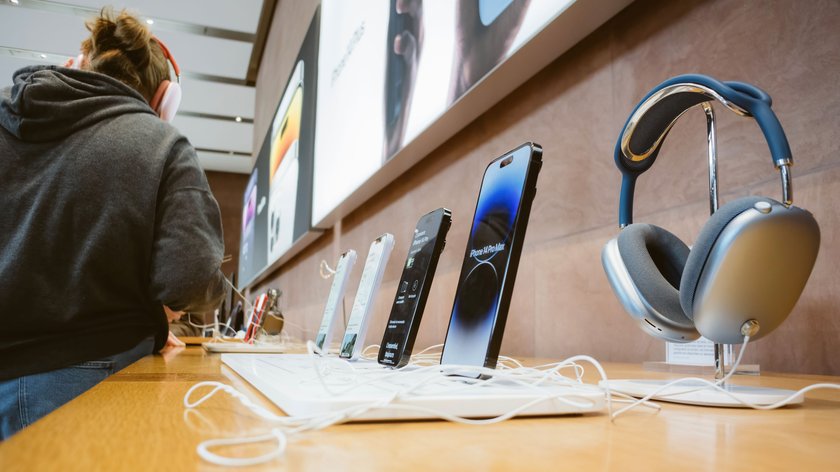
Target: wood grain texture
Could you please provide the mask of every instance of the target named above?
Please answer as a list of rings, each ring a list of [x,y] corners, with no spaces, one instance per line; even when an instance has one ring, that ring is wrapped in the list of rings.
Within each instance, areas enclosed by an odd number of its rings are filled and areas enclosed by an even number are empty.
[[[266,465],[242,470],[359,470],[674,470],[689,467],[694,470],[831,470],[836,468],[840,415],[840,391],[809,392],[804,406],[768,412],[694,407],[665,404],[659,413],[638,410],[611,422],[605,414],[547,418],[517,419],[489,426],[466,426],[439,421],[385,422],[339,425],[292,438],[285,456]],[[261,420],[232,398],[220,394],[195,411],[186,413],[182,396],[199,380],[215,380],[230,384],[275,413],[281,412],[234,373],[221,364],[219,355],[205,353],[201,348],[189,347],[170,357],[150,356],[138,361],[0,445],[0,469],[6,472],[42,470],[82,471],[187,470],[224,470],[202,462],[194,450],[200,441],[213,438],[256,435],[268,432],[273,425]],[[818,381],[839,381],[838,377],[764,374],[760,377],[737,377],[737,383],[797,389]],[[634,365],[608,364],[607,371],[611,378],[669,378],[668,374],[644,372]],[[233,456],[268,452],[268,445],[224,450]],[[587,381],[595,381],[594,369],[588,369]]]
[[[669,77],[685,73],[705,73],[721,79],[750,81],[772,94],[775,109],[788,134],[796,162],[794,180],[796,203],[814,212],[822,228],[823,240],[817,267],[791,318],[775,333],[758,342],[749,356],[767,370],[840,375],[840,359],[830,354],[840,336],[840,320],[831,314],[840,303],[840,280],[833,269],[840,251],[836,234],[840,228],[836,204],[840,166],[840,142],[835,138],[840,125],[840,98],[835,85],[840,68],[840,2],[774,0],[758,2],[638,0],[613,18],[423,159],[350,215],[302,255],[283,267],[266,285],[278,285],[289,295],[287,308],[314,335],[329,285],[316,274],[320,257],[334,262],[340,250],[355,248],[362,260],[372,239],[388,230],[398,241],[385,277],[368,340],[375,343],[384,326],[408,241],[406,236],[422,213],[443,205],[453,210],[453,222],[419,335],[418,346],[443,342],[482,172],[489,161],[525,141],[536,141],[545,147],[544,163],[525,243],[523,264],[513,299],[505,351],[527,355],[552,356],[586,352],[614,361],[662,360],[664,345],[644,335],[624,313],[611,293],[599,261],[600,247],[615,234],[620,176],[613,163],[614,142],[631,109],[652,87]],[[691,243],[708,217],[705,123],[702,112],[692,109],[671,130],[655,167],[639,180],[636,197],[636,220],[662,225]],[[756,124],[718,107],[719,174],[723,201],[755,192],[779,199],[778,174],[771,165],[766,144]],[[280,2],[272,30],[270,42],[257,87],[258,103],[276,103],[282,85],[273,77],[285,77],[306,27],[302,25],[316,2]],[[255,128],[260,138],[270,120],[270,110],[257,114]],[[349,289],[348,310],[362,269],[357,268]]]

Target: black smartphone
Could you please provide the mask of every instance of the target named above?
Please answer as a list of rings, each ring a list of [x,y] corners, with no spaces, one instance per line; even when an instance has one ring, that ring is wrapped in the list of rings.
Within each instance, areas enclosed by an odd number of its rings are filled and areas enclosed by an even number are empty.
[[[401,367],[407,364],[410,358],[440,255],[445,245],[445,237],[451,225],[451,211],[445,208],[440,208],[422,216],[417,223],[397,290],[378,355],[378,362],[383,365],[394,367]]]
[[[495,368],[502,339],[532,202],[536,192],[537,177],[542,164],[542,147],[533,143],[526,143],[491,162],[485,170],[468,241],[440,363]],[[478,373],[458,372],[458,375],[477,377]]]

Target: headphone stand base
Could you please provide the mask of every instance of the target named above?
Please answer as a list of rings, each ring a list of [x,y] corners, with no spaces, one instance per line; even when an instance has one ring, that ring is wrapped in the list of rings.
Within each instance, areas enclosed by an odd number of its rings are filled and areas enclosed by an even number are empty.
[[[681,374],[691,376],[711,377],[715,375],[715,367],[711,365],[698,365],[688,364],[670,363],[663,361],[643,361],[642,366],[643,370],[653,372],[662,372],[676,374]],[[760,375],[760,364],[746,364],[742,363],[737,366],[736,375],[756,376]],[[727,363],[727,372],[733,367]]]
[[[700,406],[748,408],[741,402],[746,402],[762,406],[771,405],[786,399],[796,392],[790,390],[765,387],[727,384],[721,387],[738,399],[733,398],[727,393],[714,389],[703,383],[688,381],[668,388],[653,396],[652,400]],[[675,380],[626,379],[620,380],[600,381],[599,386],[604,387],[609,386],[610,390],[629,395],[636,398],[642,398],[654,393],[668,383]],[[788,402],[788,404],[801,404],[804,400],[804,395],[800,394]]]

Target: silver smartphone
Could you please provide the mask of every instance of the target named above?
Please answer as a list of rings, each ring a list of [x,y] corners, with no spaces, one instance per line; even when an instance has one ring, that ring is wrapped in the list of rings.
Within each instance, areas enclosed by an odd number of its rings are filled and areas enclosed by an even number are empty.
[[[389,257],[394,245],[394,238],[392,234],[385,233],[372,242],[365,264],[351,313],[339,352],[340,357],[348,359],[357,359],[362,351],[370,312],[373,307]]]
[[[357,257],[355,250],[349,250],[340,256],[335,271],[330,291],[324,311],[320,327],[315,340],[317,347],[322,350],[328,349],[335,318],[335,314],[338,308],[339,303],[342,303],[349,275],[355,263]]]

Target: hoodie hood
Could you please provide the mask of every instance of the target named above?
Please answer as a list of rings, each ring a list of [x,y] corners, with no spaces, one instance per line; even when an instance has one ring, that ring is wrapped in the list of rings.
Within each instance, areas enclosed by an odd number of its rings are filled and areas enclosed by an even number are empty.
[[[19,139],[29,142],[45,142],[60,139],[104,120],[128,113],[154,113],[141,95],[130,87],[104,74],[55,66],[29,66],[15,72],[12,87],[4,89],[0,95],[0,125]]]

